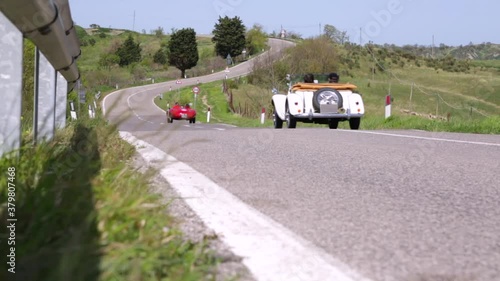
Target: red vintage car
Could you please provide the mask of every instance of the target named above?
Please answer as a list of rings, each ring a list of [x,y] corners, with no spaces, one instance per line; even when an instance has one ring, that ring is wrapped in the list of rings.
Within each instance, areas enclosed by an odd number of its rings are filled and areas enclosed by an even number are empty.
[[[167,118],[167,122],[169,123],[173,123],[173,120],[189,120],[189,123],[195,123],[196,119],[196,110],[192,108],[191,108],[189,104],[182,106],[177,103],[171,108],[168,108],[166,112]]]

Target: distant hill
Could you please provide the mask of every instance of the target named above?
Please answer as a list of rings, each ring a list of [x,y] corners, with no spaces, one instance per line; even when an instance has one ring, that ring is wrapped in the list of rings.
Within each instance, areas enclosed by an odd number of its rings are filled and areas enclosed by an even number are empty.
[[[395,50],[401,50],[419,57],[436,58],[441,58],[450,55],[457,59],[466,60],[464,59],[475,60],[500,60],[500,44],[495,44],[488,42],[488,43],[463,45],[459,46],[448,46],[444,44],[440,44],[439,46],[409,45],[399,46],[387,44],[383,45],[383,47]]]
[[[477,45],[470,44],[466,46],[461,46],[451,49],[451,54],[457,58],[461,59],[482,60],[500,60],[500,44],[485,43]]]

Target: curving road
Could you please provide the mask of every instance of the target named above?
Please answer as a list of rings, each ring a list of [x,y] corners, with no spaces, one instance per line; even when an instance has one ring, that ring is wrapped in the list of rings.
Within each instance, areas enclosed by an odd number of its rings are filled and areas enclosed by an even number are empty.
[[[165,83],[117,91],[104,100],[108,118],[116,122],[120,119],[120,130],[129,132],[193,168],[246,204],[321,250],[344,266],[338,266],[352,278],[345,279],[322,276],[318,278],[297,275],[295,280],[376,280],[385,281],[464,280],[500,280],[500,136],[426,132],[420,131],[357,131],[302,128],[287,130],[237,128],[221,124],[202,124],[188,125],[181,122],[165,125],[164,113],[151,102],[154,96],[176,84]],[[208,76],[183,80],[182,86],[221,79],[226,73],[217,73]],[[232,68],[227,75],[232,77],[248,73],[252,62]],[[272,52],[276,52],[291,43],[276,40],[271,40]],[[294,280],[277,275],[274,280]]]
[[[221,80],[225,78],[232,78],[246,75],[251,72],[256,56],[246,62],[230,68],[228,72],[223,71],[204,76],[185,79],[181,80],[182,84],[177,84],[173,81],[131,88],[119,90],[109,95],[104,99],[102,104],[107,118],[113,122],[124,125],[120,129],[125,131],[136,130],[146,130],[153,131],[166,129],[164,125],[165,119],[165,112],[156,106],[153,102],[154,97],[171,89],[174,91],[178,88],[197,84],[198,82],[205,83]],[[293,42],[269,38],[268,44],[270,49],[259,57],[269,57],[273,58],[286,48],[294,45]],[[205,127],[213,127],[209,123]]]

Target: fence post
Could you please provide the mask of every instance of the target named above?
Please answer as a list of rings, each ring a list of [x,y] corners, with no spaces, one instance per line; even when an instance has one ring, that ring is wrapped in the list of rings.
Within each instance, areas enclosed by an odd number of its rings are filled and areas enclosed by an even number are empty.
[[[436,119],[439,115],[439,96],[440,95],[436,94]]]
[[[412,109],[412,101],[413,91],[414,83],[411,84],[410,99],[410,112],[414,111]]]
[[[22,81],[23,37],[22,33],[0,12],[0,28],[2,32],[0,39],[0,93],[2,97],[3,104],[0,113],[0,149],[0,156],[6,153],[20,148],[21,140],[21,121],[22,99]]]
[[[70,103],[70,115],[73,120],[77,120],[77,114],[75,110],[74,103],[72,100]]]

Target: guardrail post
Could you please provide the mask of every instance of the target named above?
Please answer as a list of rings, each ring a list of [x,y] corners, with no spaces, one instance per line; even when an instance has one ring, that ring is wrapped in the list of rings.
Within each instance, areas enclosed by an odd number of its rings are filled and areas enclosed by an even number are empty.
[[[56,91],[56,72],[54,68],[42,53],[36,47],[35,56],[36,56],[35,63],[35,100],[34,109],[35,113],[34,128],[34,143],[36,144],[43,141],[50,141],[54,137],[55,129],[55,105],[56,101],[55,97]]]
[[[95,118],[95,108],[90,104],[88,104],[88,108],[89,118],[91,118],[91,119]]]
[[[70,103],[70,115],[72,119],[73,120],[77,120],[77,114],[75,110],[74,102],[72,100]]]
[[[66,125],[67,98],[68,85],[66,79],[62,75],[62,74],[58,72],[56,78],[56,89],[55,120],[55,125],[56,129],[59,128],[64,128]]]
[[[23,37],[21,32],[0,12],[0,29],[3,33],[0,37],[0,95],[2,99],[2,108],[0,111],[0,156],[7,152],[19,149],[21,142],[21,120],[22,98],[22,70],[23,48]]]

